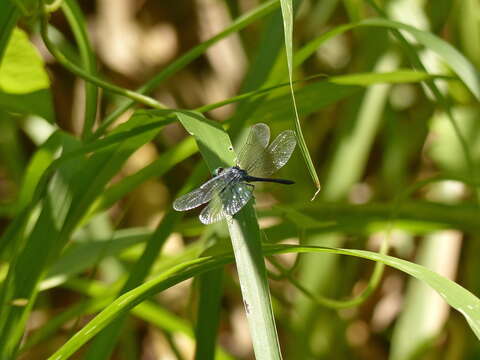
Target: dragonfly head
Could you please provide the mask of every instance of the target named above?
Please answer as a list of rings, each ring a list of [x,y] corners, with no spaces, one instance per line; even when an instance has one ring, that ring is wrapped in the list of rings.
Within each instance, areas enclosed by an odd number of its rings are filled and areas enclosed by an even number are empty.
[[[225,169],[221,167],[219,167],[214,170],[214,175],[217,176],[221,174]]]

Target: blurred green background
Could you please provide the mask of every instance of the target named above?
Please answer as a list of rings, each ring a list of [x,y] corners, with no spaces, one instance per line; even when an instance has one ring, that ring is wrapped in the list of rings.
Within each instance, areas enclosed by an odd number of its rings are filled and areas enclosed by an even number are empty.
[[[47,19],[38,0],[4,0],[0,5],[0,275],[0,358],[45,359],[52,354],[120,294],[204,253],[214,255],[231,249],[225,225],[203,226],[196,211],[178,214],[170,206],[177,194],[208,179],[208,171],[193,140],[168,109],[195,109],[224,126],[237,150],[249,125],[265,121],[274,135],[296,126],[290,86],[282,15],[278,1],[242,0],[193,0],[171,1],[133,0],[56,0]],[[427,267],[477,296],[480,292],[478,167],[480,159],[480,74],[480,2],[476,0],[306,0],[294,2],[292,77],[299,118],[308,151],[323,188],[312,202],[316,189],[299,147],[277,176],[297,181],[292,187],[270,184],[256,185],[255,202],[263,241],[268,244],[297,244],[379,251],[382,246],[390,255]],[[280,345],[285,359],[480,359],[479,323],[468,322],[427,285],[400,271],[362,259],[329,254],[285,254],[266,259]],[[117,333],[85,345],[71,358],[108,359],[207,359],[214,356],[198,344],[215,346],[217,359],[250,359],[254,357],[235,267],[229,264],[203,278],[198,276],[151,296],[115,325]],[[48,50],[41,30],[42,18],[51,43],[65,61]],[[127,89],[149,94],[156,102],[135,97]],[[465,317],[479,320],[480,308],[471,308]],[[460,302],[451,289],[442,283],[438,287]],[[84,81],[85,73],[98,80],[97,85]],[[212,329],[197,331],[202,322],[211,323]],[[102,81],[117,87],[103,87]]]

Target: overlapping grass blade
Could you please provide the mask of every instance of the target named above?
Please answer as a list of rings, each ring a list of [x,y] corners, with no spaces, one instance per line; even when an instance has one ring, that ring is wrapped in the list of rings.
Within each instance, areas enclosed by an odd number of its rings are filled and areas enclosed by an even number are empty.
[[[34,303],[38,289],[37,285],[48,264],[49,259],[54,258],[58,255],[63,247],[91,204],[132,153],[141,146],[152,139],[158,133],[158,128],[153,128],[148,132],[144,132],[128,140],[105,148],[91,156],[88,160],[84,157],[77,157],[64,162],[58,169],[44,194],[40,191],[40,198],[41,211],[31,233],[26,236],[25,247],[20,249],[22,242],[18,242],[16,257],[11,263],[7,277],[2,288],[2,302],[0,318],[0,328],[3,333],[8,333],[12,336],[1,338],[0,354],[6,358],[12,357],[16,350],[24,329],[26,319]],[[119,132],[131,130],[140,125],[144,125],[157,120],[155,117],[138,115],[133,117],[118,128]],[[65,135],[63,139],[65,153],[74,148],[79,148],[80,144],[75,140]],[[21,238],[22,227],[19,227],[17,234],[9,234]]]
[[[221,32],[208,40],[196,46],[167,67],[143,86],[136,91],[143,94],[150,92],[157,86],[171,76],[189,64],[204,53],[210,47],[227,36],[240,30],[258,19],[263,17],[275,10],[278,6],[278,0],[270,0],[238,18],[229,26]],[[99,127],[96,132],[94,138],[101,136],[116,118],[135,103],[131,100],[127,100],[106,118]]]
[[[402,23],[382,18],[370,18],[359,22],[342,25],[335,28],[323,34],[310,42],[296,53],[295,64],[300,64],[317,50],[319,46],[329,39],[350,30],[360,27],[380,27],[398,30],[405,30],[414,37],[416,41],[437,54],[456,74],[470,90],[477,99],[480,99],[480,78],[477,71],[467,58],[451,45],[430,32],[424,31]]]
[[[86,24],[81,11],[76,1],[70,0],[64,0],[62,3],[62,8],[67,20],[69,23],[78,45],[79,53],[83,68],[89,73],[96,75],[96,60],[90,44],[86,30]],[[85,138],[89,136],[92,132],[96,117],[98,89],[97,86],[89,82],[85,82],[85,107],[84,122],[82,132],[82,136]]]
[[[93,239],[89,238],[82,241],[77,241],[66,250],[61,255],[50,268],[47,275],[44,280],[40,283],[39,288],[43,290],[60,285],[70,277],[78,274],[93,266],[100,260],[105,257],[117,255],[124,250],[134,245],[145,243],[152,234],[151,230],[140,228],[130,228],[128,229],[116,231],[109,240],[103,239]]]
[[[156,229],[148,240],[142,254],[129,273],[128,277],[119,294],[125,293],[142,283],[151,270],[156,259],[160,253],[168,237],[169,237],[177,223],[181,220],[183,213],[169,209]],[[97,337],[86,355],[86,359],[97,359],[108,358],[113,349],[120,334],[123,324],[123,317],[120,317]],[[202,167],[199,165],[194,173],[187,181],[181,191],[186,192],[192,189],[200,180],[205,175]]]
[[[72,181],[76,172],[75,166],[71,163],[65,163],[53,177],[50,187],[33,215],[33,206],[26,207],[24,216],[19,217],[20,221],[29,219],[35,224],[29,234],[23,234],[23,226],[16,229],[16,233],[11,234],[12,238],[16,239],[15,246],[8,273],[1,290],[0,323],[0,332],[10,336],[0,337],[0,357],[13,358],[24,330],[25,322],[36,298],[36,285],[49,259],[54,253],[59,251],[62,225],[66,217],[66,213],[71,204],[73,190]],[[63,148],[71,148],[79,145],[76,140],[64,134],[62,138]],[[84,159],[76,160],[76,165],[84,165]]]
[[[121,296],[92,320],[48,359],[53,360],[66,359],[117,317],[121,314],[128,311],[149,297],[193,276],[198,276],[233,261],[233,254],[226,254],[213,257],[204,257],[178,265],[140,286]],[[353,256],[380,262],[406,273],[429,285],[435,290],[453,307],[463,315],[476,335],[480,340],[480,300],[467,290],[455,283],[422,266],[397,258],[368,251],[310,246],[282,245],[269,245],[263,247],[264,255],[268,256],[283,253],[323,253]]]
[[[196,144],[192,138],[189,138],[176,145],[162,154],[153,162],[134,174],[126,177],[117,183],[108,188],[98,199],[91,209],[89,214],[93,214],[107,209],[117,201],[140,185],[142,183],[154,176],[158,177],[164,174],[177,164],[192,155],[198,151]]]
[[[9,40],[11,34],[20,15],[20,13],[16,5],[11,1],[2,1],[0,4],[0,59],[2,59]]]
[[[226,219],[234,252],[241,289],[256,359],[281,359],[280,348],[274,320],[264,262],[261,252],[261,239],[257,219],[250,201],[242,210],[233,217]],[[218,167],[233,166],[235,158],[233,147],[227,134],[219,124],[206,119],[199,114],[188,112],[178,112],[177,117],[188,132],[195,137],[200,151],[211,172]]]

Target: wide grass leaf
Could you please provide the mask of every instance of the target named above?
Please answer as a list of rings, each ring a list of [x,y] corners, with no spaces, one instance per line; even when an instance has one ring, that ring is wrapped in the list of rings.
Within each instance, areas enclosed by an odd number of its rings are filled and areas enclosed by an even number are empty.
[[[3,57],[0,61],[0,106],[8,111],[16,113],[39,115],[50,122],[54,122],[54,114],[51,96],[49,88],[50,86],[48,75],[45,69],[43,60],[37,50],[30,42],[26,33],[18,28],[14,28],[11,34]],[[2,37],[7,34],[2,33]]]
[[[24,94],[29,93],[43,89],[49,88],[50,82],[47,73],[45,69],[43,60],[37,50],[30,42],[26,33],[16,27],[13,31],[5,53],[0,65],[0,90],[7,93],[14,94]]]

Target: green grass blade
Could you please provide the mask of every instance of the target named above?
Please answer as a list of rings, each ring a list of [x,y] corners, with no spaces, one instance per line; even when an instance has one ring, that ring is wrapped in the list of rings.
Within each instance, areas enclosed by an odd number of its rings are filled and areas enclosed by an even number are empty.
[[[111,303],[114,297],[105,297],[90,299],[80,302],[70,307],[66,310],[57,315],[51,319],[43,326],[32,334],[21,348],[19,353],[24,353],[41,342],[46,340],[56,333],[61,326],[70,321],[74,321],[78,317],[91,314],[100,311]]]
[[[105,257],[117,255],[124,250],[134,245],[146,242],[148,238],[152,236],[152,231],[141,228],[131,228],[114,232],[109,239],[99,238],[88,238],[77,241],[67,248],[50,268],[47,275],[44,280],[40,283],[39,288],[45,290],[61,284],[72,276],[80,273],[93,266]]]
[[[44,172],[52,162],[54,159],[55,152],[60,149],[61,130],[54,133],[40,146],[32,157],[25,171],[18,197],[12,207],[11,211],[13,215],[26,208],[29,202],[32,200],[36,185]]]
[[[86,22],[79,6],[76,1],[70,0],[64,0],[62,3],[62,9],[74,35],[79,49],[79,53],[82,63],[83,68],[89,73],[96,75],[96,60],[89,41],[86,29]],[[84,122],[82,132],[82,137],[85,138],[89,136],[92,132],[96,117],[98,90],[96,86],[89,82],[85,82],[85,107]]]
[[[19,183],[25,170],[26,155],[20,142],[20,134],[18,126],[13,116],[7,113],[0,108],[0,133],[3,134],[3,138],[0,142],[0,156],[3,160],[3,165],[5,167],[8,178],[15,183]]]
[[[324,199],[331,200],[336,200],[345,196],[352,185],[360,179],[365,168],[369,153],[373,145],[374,140],[383,118],[384,108],[387,102],[390,86],[386,84],[369,87],[366,92],[357,114],[350,119],[348,124],[342,128],[337,140],[336,150],[331,162],[327,177],[324,183],[325,187]],[[393,71],[398,65],[399,59],[390,52],[381,57],[375,67],[375,71]]]
[[[424,31],[402,23],[381,18],[371,18],[356,23],[352,23],[339,26],[321,35],[310,42],[297,52],[295,59],[295,64],[299,64],[304,61],[317,50],[319,46],[329,39],[350,30],[360,27],[380,27],[398,30],[404,30],[413,36],[418,42],[437,54],[457,75],[470,90],[475,97],[480,101],[480,76],[475,68],[468,59],[463,56],[460,52],[451,45],[430,32]]]
[[[123,295],[117,299],[79,331],[48,359],[55,360],[66,359],[117,317],[121,314],[128,311],[149,297],[193,276],[198,276],[208,271],[214,270],[232,261],[233,257],[230,253],[213,257],[203,257],[177,265],[140,286]],[[450,280],[420,265],[390,256],[362,250],[345,249],[309,246],[283,245],[270,245],[263,247],[263,254],[267,256],[284,253],[325,253],[352,256],[380,262],[406,273],[429,285],[441,295],[447,302],[464,316],[475,334],[480,340],[480,300],[467,290]]]
[[[160,329],[170,333],[180,333],[185,335],[190,338],[194,339],[194,331],[191,324],[178,316],[160,306],[152,301],[147,300],[138,305],[131,310],[132,315],[142,319]],[[113,301],[112,288],[96,281],[88,281],[76,279],[68,282],[66,285],[72,289],[92,298],[92,300],[86,303],[82,303],[78,304],[78,308],[84,308],[87,314],[100,310]],[[217,360],[231,360],[234,359],[221,348],[217,346],[215,350],[215,355]],[[73,312],[69,311],[59,316],[63,318],[64,322],[81,313],[81,311]],[[53,326],[46,324],[45,329],[35,338],[40,339],[45,331],[52,331]],[[62,321],[55,319],[55,326],[61,325]],[[165,270],[172,266],[164,266]]]
[[[2,1],[0,4],[0,63],[3,58],[6,48],[12,32],[19,17],[19,13],[18,8],[14,5],[12,1]]]
[[[23,332],[26,319],[34,303],[37,292],[37,284],[43,274],[48,264],[48,260],[57,256],[93,201],[98,197],[108,182],[119,170],[128,157],[141,146],[152,139],[159,132],[157,127],[134,137],[101,150],[92,155],[88,160],[84,157],[71,159],[60,166],[59,171],[53,177],[45,193],[40,189],[38,193],[42,207],[40,215],[27,239],[25,247],[19,251],[18,257],[11,262],[7,278],[3,285],[2,298],[2,307],[0,317],[0,330],[11,335],[0,339],[6,343],[0,343],[1,355],[7,358],[11,357],[15,352]],[[157,119],[151,116],[134,115],[130,120],[119,126],[117,131],[124,132],[149,123],[155,123]],[[77,148],[81,145],[75,140],[65,135],[63,142],[68,144],[63,149]],[[18,306],[14,304],[19,301],[27,305]],[[32,207],[38,200],[34,200]]]
[[[265,85],[276,61],[279,56],[282,46],[282,34],[278,30],[282,25],[281,11],[276,10],[267,20],[261,33],[259,43],[257,47],[255,56],[243,81],[241,92],[250,92],[258,89]],[[232,139],[236,141],[241,131],[248,122],[247,121],[251,115],[263,102],[263,96],[250,102],[245,102],[241,101],[237,107],[232,117],[228,121],[232,124],[228,131]],[[277,1],[277,6],[281,3]]]
[[[282,12],[285,38],[285,42],[287,61],[291,94],[295,116],[294,123],[299,147],[312,179],[316,188],[312,201],[316,196],[321,188],[319,179],[317,174],[302,132],[293,86],[293,9],[292,0],[280,0]]]
[[[274,319],[264,261],[261,252],[261,238],[256,215],[250,202],[237,214],[232,218],[227,220],[232,246],[234,250],[240,284],[255,355],[257,359],[281,359],[281,353]],[[191,135],[195,137],[200,151],[211,172],[218,167],[232,166],[234,164],[235,154],[229,138],[225,131],[218,124],[204,118],[199,114],[183,112],[176,114],[182,124]]]
[[[301,88],[296,91],[296,97],[299,107],[304,115],[308,115],[361,91],[361,87],[353,85],[341,85],[324,81],[320,81],[307,85]],[[288,123],[288,120],[291,120],[291,94],[286,94],[273,97],[264,102],[262,106],[257,109],[251,116],[251,122],[254,123],[260,121],[267,123],[271,123],[275,121],[280,121]]]
[[[456,283],[423,266],[405,260],[390,256],[364,250],[324,248],[311,246],[281,245],[264,246],[264,254],[270,254],[287,253],[291,252],[304,253],[314,252],[319,253],[323,252],[328,253],[339,254],[358,257],[371,260],[382,263],[406,273],[431,287],[451,306],[460,312],[465,318],[476,336],[480,339],[480,299],[470,292]]]
[[[381,73],[357,73],[345,75],[333,76],[330,77],[322,74],[314,75],[305,79],[295,80],[294,84],[311,80],[318,79],[315,83],[323,81],[334,84],[367,86],[379,83],[390,83],[394,84],[422,82],[428,80],[455,80],[455,78],[441,75],[428,74],[426,72],[407,69],[400,69],[396,71]],[[273,92],[272,99],[284,95],[276,94],[275,90],[290,86],[290,82],[285,82],[269,87],[244,93],[215,103],[204,105],[193,110],[202,113],[230,104],[244,101],[248,103],[255,103],[258,99]],[[299,109],[302,109],[301,100],[299,97],[303,88],[294,90]],[[228,120],[232,127],[238,126],[235,122],[235,117]],[[326,94],[317,94],[322,98]],[[325,89],[328,95],[330,89]],[[332,103],[334,100],[336,96],[332,96]],[[265,105],[271,100],[267,99]],[[260,107],[257,111],[262,111]],[[252,113],[256,109],[251,109]],[[312,84],[304,86],[305,88]]]
[[[215,347],[220,319],[221,300],[223,291],[223,282],[224,272],[221,270],[215,270],[201,275],[198,279],[198,305],[195,332],[196,345],[194,360],[215,359]]]
[[[159,276],[124,294],[118,298],[109,306],[98,315],[86,326],[79,331],[48,359],[55,360],[66,359],[104,328],[112,321],[140,303],[149,297],[157,293],[193,276],[198,276],[207,271],[212,270],[232,260],[232,256],[214,259],[210,258],[201,258],[197,259],[171,267],[169,270]],[[205,271],[198,271],[200,269]]]
[[[139,103],[153,108],[162,110],[167,108],[166,106],[155,99],[137,92],[123,88],[112,83],[108,82],[97,76],[91,73],[86,71],[75,63],[65,56],[51,39],[49,36],[49,25],[47,21],[48,19],[46,15],[44,15],[41,20],[41,34],[43,42],[49,51],[55,58],[58,63],[77,76],[97,86],[114,93],[131,99],[132,100]]]
[[[192,155],[198,151],[196,144],[192,138],[188,138],[183,141],[159,156],[156,160],[139,171],[132,175],[126,177],[117,183],[108,188],[99,198],[90,211],[91,214],[105,210],[112,206],[116,202],[144,182],[152,177],[158,177],[163,175],[167,172],[174,166]]]
[[[256,359],[280,359],[282,358],[271,302],[270,294],[267,281],[263,256],[261,250],[261,238],[255,211],[251,206],[247,205],[242,212],[241,216],[236,216],[235,219],[227,220],[236,262],[238,275],[239,276],[247,319],[249,323],[250,334],[253,344]]]
[[[74,206],[70,209],[67,218],[63,227],[63,231],[72,231],[83,217],[86,211],[97,197],[103,192],[105,186],[110,180],[121,168],[130,155],[140,147],[154,138],[160,129],[158,128],[153,128],[148,131],[139,134],[126,140],[105,148],[93,154],[89,159],[88,166],[84,171],[80,170],[74,183],[75,190],[73,202]],[[116,130],[117,133],[121,133],[128,132],[149,124],[155,124],[158,120],[156,117],[139,113],[135,113],[127,122],[120,125]]]
[[[33,223],[30,233],[22,234],[23,227],[19,226],[16,233],[12,234],[16,240],[7,275],[0,292],[1,299],[0,314],[0,333],[9,334],[9,337],[0,337],[0,358],[13,358],[23,333],[28,314],[32,308],[37,294],[36,285],[44,270],[50,257],[59,250],[61,242],[61,227],[66,215],[67,209],[71,205],[72,193],[71,181],[74,176],[76,166],[83,166],[84,162],[77,160],[75,164],[65,163],[54,175],[48,191],[35,208],[31,205],[24,210],[26,218]],[[62,145],[64,149],[79,146],[78,142],[65,134],[62,138]]]
[[[41,3],[37,0],[11,0],[11,2],[15,3],[21,11],[22,12],[24,16],[32,16],[38,13],[41,9]]]
[[[151,92],[156,87],[168,78],[189,64],[204,53],[209,48],[219,41],[233,33],[237,32],[253,22],[267,15],[278,7],[278,0],[270,0],[238,18],[223,31],[204,42],[196,46],[167,67],[137,90],[137,92],[143,94]],[[114,111],[104,120],[95,133],[94,138],[101,136],[112,123],[117,118],[129,108],[134,105],[134,101],[127,100]]]
[[[142,254],[129,273],[128,279],[119,293],[122,294],[128,291],[142,283],[152,268],[156,259],[161,252],[163,246],[175,227],[177,223],[182,219],[183,213],[169,209],[155,231],[149,239]],[[101,359],[108,358],[114,347],[123,326],[123,317],[120,317],[97,337],[86,355],[85,359]],[[204,175],[202,166],[198,166],[195,172],[187,181],[181,191],[186,192],[192,189]]]
[[[305,229],[319,229],[333,223],[334,227],[328,227],[324,230],[332,232],[332,228],[345,232],[358,232],[369,234],[386,229],[391,212],[392,204],[388,203],[375,202],[359,205],[339,202],[335,203],[320,203],[313,206],[303,203],[293,204],[292,208],[319,222],[315,224],[308,222],[301,223],[295,216],[290,217],[289,210],[282,208],[259,213],[266,216],[284,216],[299,226]],[[476,220],[477,210],[475,206],[457,206],[425,201],[404,201],[396,211],[396,226],[421,234],[438,229],[453,228],[468,232],[479,232],[480,226]],[[287,238],[293,232],[288,232]],[[442,178],[446,180],[450,178]]]
[[[439,38],[430,32],[420,30],[411,26],[401,23],[385,19],[378,18],[380,19],[371,19],[361,22],[369,26],[380,26],[400,30],[404,30],[411,34],[420,43],[434,52],[444,60],[459,77],[470,90],[475,97],[480,101],[480,76],[478,72],[468,59],[461,54],[460,52],[447,42]]]
[[[441,333],[446,323],[448,316],[447,306],[434,291],[423,283],[419,282],[412,278],[407,283],[405,299],[405,306],[394,326],[391,343],[390,360],[408,360],[416,356],[420,359],[428,348],[428,344],[435,340]],[[460,235],[448,231],[433,233],[426,236],[420,243],[414,260],[421,265],[445,276],[453,272],[459,256]]]
[[[235,158],[235,154],[229,138],[220,124],[207,119],[201,114],[191,111],[177,111],[176,116],[188,133],[194,137],[197,143],[199,149],[210,171],[213,173],[216,168],[233,166]]]
[[[406,69],[398,69],[398,70],[387,72],[354,73],[345,75],[328,77],[328,81],[333,83],[340,84],[351,85],[368,86],[381,83],[399,84],[406,83],[413,83],[437,79],[452,80],[455,78],[438,75],[434,75],[421,71]]]

